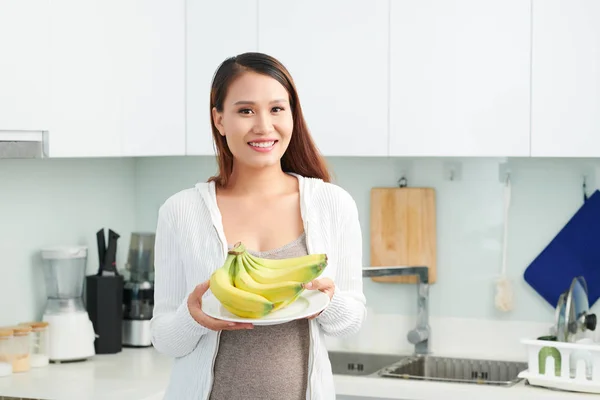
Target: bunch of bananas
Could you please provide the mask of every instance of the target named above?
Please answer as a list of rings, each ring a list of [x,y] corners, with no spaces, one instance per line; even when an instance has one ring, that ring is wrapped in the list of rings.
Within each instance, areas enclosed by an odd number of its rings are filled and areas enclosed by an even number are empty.
[[[268,259],[257,257],[248,252],[243,244],[239,242],[229,251],[223,266],[216,270],[210,277],[210,289],[226,310],[238,316],[245,318],[260,318],[292,304],[304,291],[303,284],[311,281],[319,276],[327,265],[327,256],[323,254],[316,254],[284,259]]]

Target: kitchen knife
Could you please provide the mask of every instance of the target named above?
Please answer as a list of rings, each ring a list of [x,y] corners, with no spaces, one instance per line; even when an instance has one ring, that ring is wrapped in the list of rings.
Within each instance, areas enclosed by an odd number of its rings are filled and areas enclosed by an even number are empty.
[[[119,275],[117,270],[116,263],[117,241],[120,237],[120,235],[109,228],[108,241],[108,245],[105,256],[104,264],[104,268],[103,272],[107,272],[111,275]]]
[[[102,270],[105,262],[106,248],[104,231],[104,227],[97,232],[96,237],[97,235],[98,256],[99,260],[98,271],[97,275],[99,276],[102,274]]]

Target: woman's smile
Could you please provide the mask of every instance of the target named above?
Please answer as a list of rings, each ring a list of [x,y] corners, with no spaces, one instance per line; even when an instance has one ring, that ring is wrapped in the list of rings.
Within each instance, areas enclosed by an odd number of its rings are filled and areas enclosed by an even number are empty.
[[[258,140],[254,141],[248,142],[248,145],[254,150],[258,152],[270,152],[275,146],[277,144],[278,140]]]

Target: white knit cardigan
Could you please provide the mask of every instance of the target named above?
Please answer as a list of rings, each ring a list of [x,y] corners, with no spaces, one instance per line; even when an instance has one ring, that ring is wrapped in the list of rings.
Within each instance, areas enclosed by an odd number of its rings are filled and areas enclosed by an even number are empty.
[[[160,207],[156,232],[155,263],[155,297],[154,314],[151,324],[152,343],[158,351],[175,358],[164,400],[208,400],[212,384],[213,365],[217,352],[220,333],[204,328],[191,317],[187,305],[187,298],[196,285],[208,279],[213,271],[222,266],[228,250],[220,212],[217,206],[214,183],[197,183],[194,188],[185,189],[173,195]],[[328,265],[320,277],[329,277],[335,282],[336,288],[331,302],[321,314],[310,322],[309,376],[306,396],[307,400],[335,399],[335,390],[331,368],[323,335],[340,336],[352,335],[359,330],[366,316],[366,300],[363,293],[362,272],[362,235],[355,202],[347,192],[338,186],[318,179],[291,174],[299,179],[301,211],[309,254],[327,253]],[[256,360],[259,369],[261,360]],[[209,289],[205,295],[212,295]]]

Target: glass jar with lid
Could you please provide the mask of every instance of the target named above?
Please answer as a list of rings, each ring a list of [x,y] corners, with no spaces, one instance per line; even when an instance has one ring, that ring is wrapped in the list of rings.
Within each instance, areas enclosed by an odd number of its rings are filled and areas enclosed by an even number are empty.
[[[14,352],[14,345],[13,330],[6,328],[0,328],[0,377],[12,375],[13,370],[12,365],[12,359]]]
[[[44,321],[22,323],[19,325],[31,327],[30,354],[30,363],[32,368],[43,367],[49,365],[48,340],[48,322]]]
[[[14,373],[29,371],[31,369],[30,356],[30,336],[32,328],[27,325],[19,325],[10,328],[13,330],[14,352],[12,363]]]

